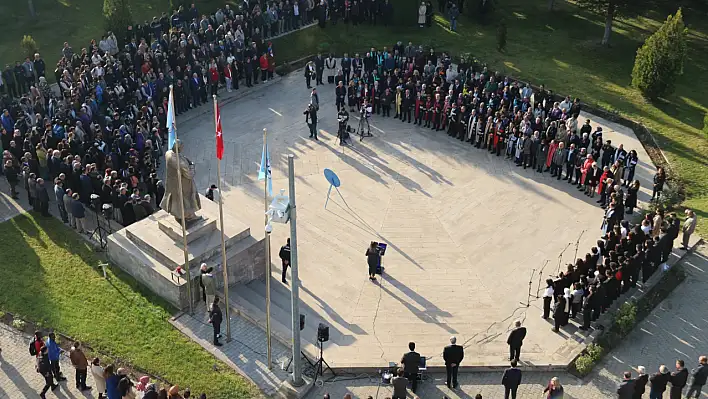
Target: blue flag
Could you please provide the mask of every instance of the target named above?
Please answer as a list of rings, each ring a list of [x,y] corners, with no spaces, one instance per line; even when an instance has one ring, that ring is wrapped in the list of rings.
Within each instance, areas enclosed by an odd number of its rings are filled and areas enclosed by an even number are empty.
[[[168,141],[168,150],[172,150],[177,137],[176,130],[176,122],[174,105],[174,101],[173,90],[171,86],[170,88],[167,117]]]
[[[272,197],[273,196],[272,189],[272,180],[271,165],[269,151],[267,146],[267,142],[264,142],[260,165],[258,173],[258,180],[261,181],[265,179],[267,180],[267,185],[268,195]]]

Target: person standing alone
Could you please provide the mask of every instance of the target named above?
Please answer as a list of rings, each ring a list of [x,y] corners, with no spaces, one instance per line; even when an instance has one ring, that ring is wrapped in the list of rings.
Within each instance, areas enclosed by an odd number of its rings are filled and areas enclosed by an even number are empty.
[[[511,367],[505,370],[502,379],[502,384],[505,388],[504,398],[507,399],[511,396],[511,399],[516,399],[517,391],[519,385],[520,385],[522,377],[522,373],[520,369],[517,368],[517,361],[512,359],[510,363]]]
[[[219,342],[220,330],[220,326],[223,319],[223,315],[221,310],[219,306],[219,297],[215,297],[210,310],[209,315],[209,321],[212,325],[213,329],[213,344],[216,346],[222,346],[222,342]]]
[[[288,238],[286,244],[280,248],[279,254],[282,264],[282,277],[281,279],[282,283],[287,284],[286,278],[287,270],[290,265],[291,259],[290,238]]]
[[[401,360],[401,364],[403,365],[404,373],[405,378],[411,381],[412,387],[412,392],[415,393],[417,389],[417,376],[421,358],[420,354],[415,351],[415,342],[409,342],[408,346],[410,351],[404,354]]]
[[[690,209],[686,209],[685,212],[686,218],[683,224],[682,229],[682,245],[681,249],[686,251],[690,248],[688,246],[690,237],[696,229],[697,219],[694,211]]]
[[[452,336],[450,339],[450,345],[446,346],[443,351],[443,357],[445,364],[447,377],[446,384],[448,388],[458,388],[458,381],[457,381],[459,366],[464,357],[464,348],[461,346],[456,344],[456,337]]]
[[[520,350],[527,332],[526,328],[521,326],[521,321],[517,320],[515,323],[515,327],[510,333],[507,340],[507,344],[509,345],[510,352],[510,356],[509,360],[516,360],[518,363],[520,356]]]

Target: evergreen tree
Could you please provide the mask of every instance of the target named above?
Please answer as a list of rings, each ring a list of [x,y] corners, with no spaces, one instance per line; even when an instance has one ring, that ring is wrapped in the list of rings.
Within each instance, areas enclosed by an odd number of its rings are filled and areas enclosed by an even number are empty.
[[[126,0],[104,0],[103,12],[106,30],[113,32],[118,40],[122,42],[125,38],[127,34],[127,27],[133,24],[132,14]]]
[[[653,99],[674,92],[676,79],[683,73],[683,67],[687,54],[687,29],[684,25],[681,8],[674,15],[669,15],[666,21],[657,31],[647,38],[642,47],[638,49],[632,73],[632,85],[641,91],[646,98]]]

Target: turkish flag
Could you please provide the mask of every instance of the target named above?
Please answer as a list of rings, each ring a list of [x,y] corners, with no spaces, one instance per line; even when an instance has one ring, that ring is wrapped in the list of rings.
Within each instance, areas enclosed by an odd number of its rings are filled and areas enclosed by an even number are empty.
[[[216,131],[216,156],[220,161],[223,157],[224,149],[224,144],[223,140],[221,120],[219,107],[217,102],[215,106]]]

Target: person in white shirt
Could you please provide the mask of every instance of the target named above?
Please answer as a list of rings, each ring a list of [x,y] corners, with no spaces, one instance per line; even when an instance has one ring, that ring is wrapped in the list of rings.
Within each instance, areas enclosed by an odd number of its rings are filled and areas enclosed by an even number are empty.
[[[551,309],[550,305],[552,300],[554,296],[553,279],[547,279],[546,282],[547,286],[545,289],[543,296],[543,310],[542,319],[548,319]]]

